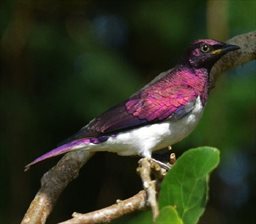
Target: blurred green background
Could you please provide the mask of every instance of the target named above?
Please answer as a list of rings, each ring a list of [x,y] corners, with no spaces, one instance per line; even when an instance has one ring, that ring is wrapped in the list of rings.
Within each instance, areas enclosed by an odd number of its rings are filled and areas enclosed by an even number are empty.
[[[60,142],[78,130],[95,116],[129,96],[159,73],[175,65],[190,42],[195,39],[208,37],[225,40],[235,35],[256,30],[256,0],[242,0],[146,1],[123,1],[110,0],[106,1],[80,0],[37,0],[8,0],[0,2],[1,90],[1,107],[0,166],[1,171],[0,190],[0,223],[19,223],[40,185],[40,177],[57,162],[59,158],[50,160],[32,168],[29,172],[23,173],[24,165],[36,157],[56,146]],[[234,223],[256,223],[255,210],[256,190],[256,144],[255,140],[256,126],[256,65],[255,61],[220,76],[216,87],[212,92],[206,110],[198,128],[186,139],[172,148],[177,156],[190,147],[206,145],[217,147],[221,150],[222,156],[221,165],[211,178],[210,200],[205,214],[200,223],[214,224]],[[140,180],[135,171],[138,158],[132,157],[121,157],[108,153],[99,153],[82,169],[79,178],[69,185],[58,201],[47,223],[54,223],[69,218],[73,211],[83,212],[90,211],[113,203],[117,198],[124,199],[136,193],[141,187]]]

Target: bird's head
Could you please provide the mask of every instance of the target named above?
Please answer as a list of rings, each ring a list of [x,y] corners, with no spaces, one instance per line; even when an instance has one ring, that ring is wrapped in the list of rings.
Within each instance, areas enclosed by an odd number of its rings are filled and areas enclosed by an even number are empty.
[[[233,51],[241,48],[239,46],[224,43],[222,42],[210,39],[206,39],[202,40],[198,40],[193,42],[190,47],[188,51],[185,59],[187,63],[188,63],[195,68],[205,68],[210,70],[216,61],[220,59],[222,56],[231,51]]]

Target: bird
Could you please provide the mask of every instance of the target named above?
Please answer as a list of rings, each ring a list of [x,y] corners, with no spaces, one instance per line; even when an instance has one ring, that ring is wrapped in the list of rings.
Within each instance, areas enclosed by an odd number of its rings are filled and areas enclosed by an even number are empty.
[[[166,71],[161,73],[145,86],[125,100],[107,110],[92,120],[64,142],[63,144],[40,156],[24,167],[26,171],[33,165],[50,158],[76,150],[84,150],[90,152],[97,152],[104,151],[116,153],[122,156],[128,156],[137,155],[151,159],[152,153],[156,151],[172,145],[180,141],[189,135],[194,129],[202,116],[212,85],[212,81],[210,76],[210,72],[214,64],[223,56],[229,52],[240,49],[238,45],[233,45],[212,39],[202,39],[196,40],[191,43],[178,64],[174,67]]]

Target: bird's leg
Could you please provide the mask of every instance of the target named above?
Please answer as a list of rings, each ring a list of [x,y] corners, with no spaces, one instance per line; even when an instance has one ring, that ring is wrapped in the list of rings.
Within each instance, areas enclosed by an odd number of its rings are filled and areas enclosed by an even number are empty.
[[[169,161],[166,163],[163,162],[159,160],[152,158],[150,158],[151,161],[158,164],[159,166],[167,171],[170,170],[176,161],[176,158],[175,153],[170,153]],[[170,151],[172,150],[172,146],[170,144],[168,147],[169,152]]]
[[[150,158],[151,161],[158,164],[159,166],[168,171],[170,168],[171,170],[171,164],[162,162],[153,158]]]
[[[172,165],[175,163],[176,159],[175,160],[174,162],[173,160],[173,155],[175,159],[176,158],[174,153],[172,153],[170,154],[170,158],[169,162],[166,163],[156,159],[152,158],[151,153],[151,152],[145,150],[141,152],[141,156],[148,159],[151,163],[154,163],[158,165],[162,168],[167,171],[171,169]],[[167,149],[172,150],[172,147],[170,146],[167,147],[169,148]]]

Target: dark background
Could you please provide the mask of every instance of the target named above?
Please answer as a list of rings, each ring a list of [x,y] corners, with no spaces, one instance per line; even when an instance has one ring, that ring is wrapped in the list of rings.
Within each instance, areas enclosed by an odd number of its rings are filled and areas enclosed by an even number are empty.
[[[40,0],[36,1],[22,0],[0,1],[1,89],[1,105],[0,168],[1,172],[0,187],[0,223],[19,223],[40,185],[40,177],[57,162],[59,158],[50,160],[32,168],[29,172],[23,173],[24,165],[50,149],[89,122],[92,118],[130,95],[159,73],[175,65],[190,42],[195,39],[208,37],[224,40],[236,35],[255,30],[256,26],[256,0],[240,0],[148,1],[96,1]],[[211,177],[210,200],[205,214],[200,223],[215,223],[256,223],[255,213],[256,187],[256,144],[255,140],[256,126],[256,65],[255,61],[222,75],[211,95],[206,110],[198,128],[186,139],[172,148],[178,156],[185,150],[192,147],[206,145],[217,147],[221,150],[221,164]],[[136,193],[141,187],[140,179],[135,172],[138,158],[132,157],[121,157],[107,153],[99,153],[82,169],[79,178],[69,185],[58,201],[48,223],[54,223],[69,218],[73,211],[86,212],[111,204],[118,198],[124,199]]]

